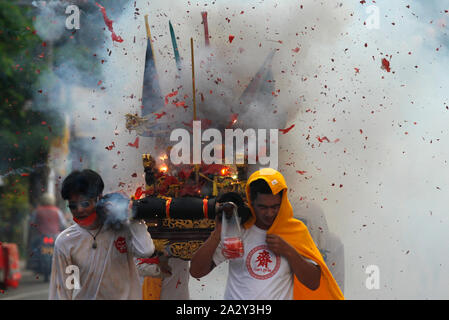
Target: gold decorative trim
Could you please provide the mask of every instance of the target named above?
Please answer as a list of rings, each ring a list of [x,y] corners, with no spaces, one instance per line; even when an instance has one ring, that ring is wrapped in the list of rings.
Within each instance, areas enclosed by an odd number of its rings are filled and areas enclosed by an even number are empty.
[[[186,260],[191,260],[192,257],[195,252],[203,245],[204,241],[198,240],[191,240],[193,241],[179,242],[175,242],[170,244],[169,249],[172,256]]]
[[[176,219],[169,218],[165,219],[162,219],[162,227],[173,229],[190,229],[194,228],[207,229],[211,229],[215,228],[215,220],[209,219],[192,220],[182,219]]]
[[[155,250],[160,252],[164,252],[165,248],[169,243],[169,240],[165,239],[152,239],[155,247]]]

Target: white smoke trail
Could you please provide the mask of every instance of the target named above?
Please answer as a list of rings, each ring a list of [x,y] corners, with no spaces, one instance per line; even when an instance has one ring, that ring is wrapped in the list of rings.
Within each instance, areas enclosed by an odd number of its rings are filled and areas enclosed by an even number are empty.
[[[409,9],[404,1],[399,4],[383,1],[376,1],[380,12],[380,28],[370,30],[362,25],[367,16],[362,5],[357,5],[354,10],[354,19],[347,31],[336,39],[334,47],[317,47],[309,65],[321,70],[316,79],[302,83],[305,92],[306,108],[295,122],[302,125],[295,135],[286,136],[285,162],[294,163],[286,172],[299,178],[299,182],[292,185],[291,199],[298,206],[305,201],[313,201],[319,204],[327,214],[330,228],[340,236],[345,244],[346,294],[348,298],[394,299],[447,298],[446,287],[447,258],[439,253],[447,249],[444,191],[447,187],[446,100],[447,78],[441,68],[448,60],[442,40],[445,29],[437,20],[447,18],[443,9],[424,7],[415,2]],[[380,289],[368,290],[365,283],[368,276],[365,272],[368,265],[378,265],[380,272]],[[381,69],[381,58],[387,58],[391,64],[391,73]],[[332,142],[339,138],[337,143],[318,142],[318,137],[325,136]],[[422,18],[424,11],[431,11],[431,18]],[[306,171],[302,176],[295,170]]]

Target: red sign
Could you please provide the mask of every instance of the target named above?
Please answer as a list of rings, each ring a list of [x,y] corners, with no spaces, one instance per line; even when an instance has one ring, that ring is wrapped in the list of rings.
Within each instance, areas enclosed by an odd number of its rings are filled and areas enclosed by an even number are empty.
[[[127,253],[127,248],[126,241],[124,237],[118,237],[114,244],[117,250],[121,253]]]

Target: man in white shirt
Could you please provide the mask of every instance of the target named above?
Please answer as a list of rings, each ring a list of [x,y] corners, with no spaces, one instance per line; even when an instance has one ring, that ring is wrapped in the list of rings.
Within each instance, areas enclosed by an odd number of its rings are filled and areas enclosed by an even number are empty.
[[[266,239],[268,231],[255,225],[243,232],[242,239],[245,250],[243,258],[229,259],[229,272],[227,284],[224,297],[225,300],[246,300],[250,299],[261,300],[291,300],[293,297],[293,281],[291,269],[288,260],[283,256],[275,253],[269,249]],[[214,264],[218,265],[226,260],[223,250],[223,242],[220,242],[214,254],[213,259]]]
[[[63,181],[61,193],[63,199],[68,201],[75,224],[63,231],[56,240],[54,250],[50,288],[49,299],[81,299],[85,300],[98,299],[141,299],[142,295],[138,274],[133,258],[148,258],[154,253],[154,244],[144,222],[123,220],[119,228],[116,222],[114,228],[105,224],[109,210],[113,211],[115,203],[110,202],[106,203],[105,209],[99,212],[97,204],[102,197],[104,186],[102,179],[96,172],[87,169],[82,171],[74,171]]]
[[[266,171],[257,172],[249,178],[247,186],[247,196],[253,217],[245,223],[245,229],[242,235],[244,251],[243,257],[229,259],[229,273],[224,298],[234,300],[264,299],[269,300],[281,299],[290,300],[294,298],[294,276],[309,291],[315,290],[320,286],[321,272],[321,266],[317,262],[302,255],[280,235],[271,231],[275,225],[284,224],[292,218],[292,213],[286,208],[289,204],[286,195],[286,184],[281,174],[274,170],[270,169],[267,176],[263,173]],[[221,237],[221,221],[218,217],[216,227],[209,238],[192,258],[190,272],[193,277],[200,278],[207,274],[217,265],[229,257],[227,251],[223,249],[223,243]],[[273,189],[269,183],[277,186]],[[296,232],[293,227],[292,232]]]

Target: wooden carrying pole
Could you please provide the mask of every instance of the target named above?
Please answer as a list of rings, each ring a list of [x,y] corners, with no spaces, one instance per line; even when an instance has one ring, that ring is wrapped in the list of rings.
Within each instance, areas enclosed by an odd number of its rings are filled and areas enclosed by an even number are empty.
[[[197,119],[196,108],[196,104],[195,85],[195,76],[194,59],[194,55],[193,38],[190,38],[191,50],[192,71],[192,88],[193,108],[193,120],[196,121]],[[199,166],[197,163],[195,166],[195,177],[196,183],[198,186],[199,180]]]

